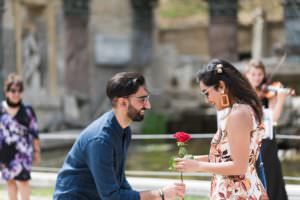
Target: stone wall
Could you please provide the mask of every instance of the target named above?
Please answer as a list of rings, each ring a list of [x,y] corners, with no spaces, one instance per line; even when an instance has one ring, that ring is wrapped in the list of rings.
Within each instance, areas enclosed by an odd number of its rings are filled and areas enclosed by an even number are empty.
[[[129,0],[118,1],[116,0],[111,1],[101,0],[92,1],[91,9],[90,24],[90,42],[91,60],[90,64],[92,65],[90,74],[91,80],[91,103],[92,117],[95,117],[105,111],[110,104],[106,96],[105,89],[106,84],[109,78],[114,74],[118,72],[127,70],[122,66],[112,66],[97,65],[96,62],[95,47],[96,49],[96,37],[102,37],[106,40],[111,42],[115,39],[124,41],[129,43],[132,32],[131,27],[132,27],[131,22],[131,10]],[[119,49],[115,49],[116,51]]]
[[[158,39],[159,43],[164,44],[174,44],[177,49],[179,54],[195,55],[200,56],[204,56],[209,57],[208,31],[208,24],[199,24],[198,26],[194,25],[189,27],[181,28],[164,29],[158,30]],[[277,43],[283,44],[285,42],[284,33],[284,28],[282,22],[267,22],[267,39],[268,37],[267,46],[267,52],[268,56],[272,55],[273,45]],[[238,27],[238,50],[239,54],[247,53],[251,53],[252,35],[252,25],[241,25],[241,23]]]
[[[159,43],[164,44],[172,44],[176,46],[177,50],[180,54],[192,55],[205,56],[209,56],[209,45],[207,37],[208,37],[208,31],[207,26],[201,25],[197,26],[195,26],[188,28],[180,29],[182,28],[174,29],[166,29],[158,30],[158,39]]]

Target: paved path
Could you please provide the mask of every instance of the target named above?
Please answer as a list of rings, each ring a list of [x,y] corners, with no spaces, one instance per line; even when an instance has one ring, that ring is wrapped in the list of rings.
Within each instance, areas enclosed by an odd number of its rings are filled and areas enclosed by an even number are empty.
[[[52,200],[52,197],[48,197],[36,196],[32,196],[31,195],[30,200]],[[6,191],[0,191],[0,200],[8,200],[8,199]]]
[[[178,179],[170,179],[152,178],[132,177],[128,177],[128,180],[131,184],[136,190],[144,190],[153,189],[177,182],[178,182]],[[187,195],[206,196],[209,194],[210,185],[210,181],[189,180],[185,180],[187,187]],[[31,185],[35,187],[53,187],[56,179],[56,173],[50,173],[32,172],[32,178]],[[286,187],[290,200],[300,200],[300,184],[287,184]],[[47,200],[53,199],[50,197],[32,197],[31,200]],[[5,191],[1,190],[0,193],[0,200],[6,200],[6,196]],[[0,185],[4,184],[3,180],[1,180]]]

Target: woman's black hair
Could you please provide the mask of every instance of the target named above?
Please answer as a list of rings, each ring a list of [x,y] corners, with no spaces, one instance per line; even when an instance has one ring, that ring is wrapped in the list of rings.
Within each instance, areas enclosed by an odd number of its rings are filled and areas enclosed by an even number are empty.
[[[136,72],[120,72],[115,75],[108,81],[106,89],[106,93],[108,97],[111,101],[113,106],[114,106],[114,99],[120,97],[127,97],[135,93],[136,93],[140,86],[144,86],[146,84],[144,76],[140,73]]]
[[[235,102],[249,105],[254,110],[255,116],[259,123],[263,122],[262,121],[262,107],[259,99],[256,94],[251,85],[245,76],[236,69],[233,65],[226,61],[219,59],[213,59],[206,67],[203,71],[198,72],[197,76],[198,82],[202,81],[206,86],[213,86],[216,90],[219,86],[221,80],[225,83],[228,93],[229,98],[235,101]]]

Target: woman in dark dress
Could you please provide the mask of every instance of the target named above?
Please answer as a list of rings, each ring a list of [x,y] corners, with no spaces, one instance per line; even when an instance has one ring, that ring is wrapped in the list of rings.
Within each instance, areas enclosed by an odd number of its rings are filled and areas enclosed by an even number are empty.
[[[39,143],[37,122],[35,114],[32,107],[23,104],[22,101],[23,83],[20,77],[14,74],[10,74],[5,82],[4,92],[6,100],[1,103],[0,108],[0,169],[2,174],[2,178],[7,182],[8,195],[10,200],[16,200],[19,192],[22,200],[29,200],[30,196],[30,191],[29,180],[32,179],[30,175],[33,157],[37,165],[40,161],[40,147]]]
[[[275,132],[275,125],[279,119],[281,114],[284,103],[286,98],[289,94],[281,92],[278,92],[277,95],[272,98],[267,98],[263,90],[264,88],[263,84],[267,83],[266,82],[266,71],[262,61],[252,59],[247,65],[246,68],[246,76],[254,89],[255,89],[262,102],[264,113],[264,121],[265,131],[266,135],[262,141],[261,152],[264,169],[265,177],[260,176],[262,182],[264,182],[264,177],[266,182],[267,192],[270,200],[284,200],[288,199],[283,178],[281,166],[278,155],[277,145],[274,130]],[[260,171],[258,162],[256,168],[258,172]]]

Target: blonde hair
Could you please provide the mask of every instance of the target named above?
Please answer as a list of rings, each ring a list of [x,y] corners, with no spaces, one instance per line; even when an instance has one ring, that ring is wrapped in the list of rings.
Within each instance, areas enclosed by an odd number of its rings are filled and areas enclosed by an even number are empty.
[[[262,70],[265,77],[266,75],[266,71],[265,66],[262,62],[261,60],[256,59],[252,59],[246,64],[245,68],[246,66],[245,70],[245,73],[248,73],[249,72],[251,68],[258,69]]]
[[[5,81],[4,86],[4,90],[5,92],[9,91],[12,86],[15,85],[19,87],[22,92],[24,88],[24,86],[23,81],[21,77],[21,76],[18,75],[14,73],[12,73],[8,75]]]

